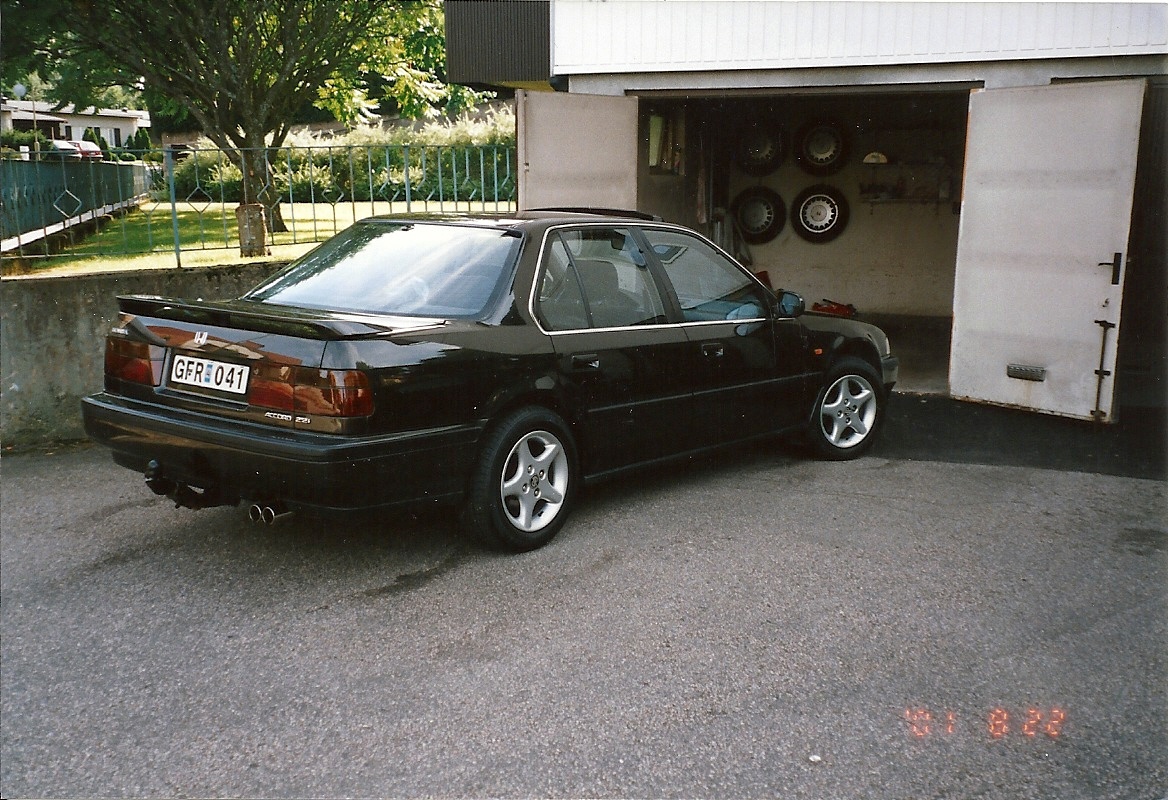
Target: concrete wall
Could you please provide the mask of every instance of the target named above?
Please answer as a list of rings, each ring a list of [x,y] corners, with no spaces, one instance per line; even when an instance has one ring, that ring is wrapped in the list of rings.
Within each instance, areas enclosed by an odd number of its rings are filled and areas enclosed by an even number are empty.
[[[103,273],[58,277],[31,277],[5,278],[0,284],[0,438],[5,446],[25,447],[47,442],[84,438],[79,407],[80,398],[103,388],[104,336],[117,317],[117,294],[141,294],[210,299],[225,299],[239,296],[287,263],[277,262],[241,266]]]

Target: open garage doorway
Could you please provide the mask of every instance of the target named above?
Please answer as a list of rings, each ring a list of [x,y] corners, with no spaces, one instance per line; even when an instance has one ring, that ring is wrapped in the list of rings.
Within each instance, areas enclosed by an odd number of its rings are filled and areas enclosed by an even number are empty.
[[[888,91],[843,94],[688,97],[641,96],[638,201],[642,209],[700,229],[757,272],[765,273],[774,287],[799,291],[810,306],[828,301],[855,308],[860,318],[877,322],[889,332],[902,359],[901,389],[933,393],[946,393],[956,255],[969,88],[944,90]]]
[[[824,90],[647,92],[631,96],[533,95],[527,104],[563,106],[580,111],[571,124],[539,125],[537,113],[519,115],[520,147],[529,202],[539,189],[546,205],[607,205],[620,191],[640,209],[701,229],[776,287],[800,292],[812,308],[818,303],[854,311],[887,330],[902,361],[900,391],[934,393],[1106,422],[1115,421],[1113,393],[1120,404],[1164,407],[1165,360],[1164,155],[1165,105],[1162,82],[1146,80],[1149,99],[1141,122],[1144,78],[1115,81],[1066,81],[1048,85],[980,90],[973,86],[885,90],[875,87]],[[1106,217],[1119,233],[1088,246],[1066,247]],[[1092,186],[1106,188],[1114,202],[1090,205],[1073,200]],[[1079,273],[1103,270],[1105,290],[1100,296]],[[1118,152],[1117,140],[1127,155],[1113,166],[1101,156]],[[628,131],[612,149],[605,146],[617,130]],[[607,183],[584,180],[603,167]],[[1091,330],[1090,347],[1078,333],[1084,324]],[[541,150],[535,138],[553,141],[556,148]]]

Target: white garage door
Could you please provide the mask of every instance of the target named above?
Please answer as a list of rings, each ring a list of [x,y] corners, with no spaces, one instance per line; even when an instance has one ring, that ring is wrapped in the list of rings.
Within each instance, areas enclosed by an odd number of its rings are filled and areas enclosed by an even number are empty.
[[[519,168],[519,209],[555,207],[637,208],[637,147],[638,99],[634,97],[519,91],[517,95]]]
[[[1143,79],[974,92],[971,96],[963,202],[957,253],[949,391],[952,396],[1026,408],[1073,417],[1112,421],[1116,354],[1144,85]]]

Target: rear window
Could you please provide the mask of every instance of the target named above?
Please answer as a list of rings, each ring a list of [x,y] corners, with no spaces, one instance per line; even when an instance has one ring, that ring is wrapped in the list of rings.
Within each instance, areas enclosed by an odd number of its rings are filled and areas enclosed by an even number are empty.
[[[521,238],[493,228],[425,223],[363,223],[350,228],[290,265],[287,269],[245,296],[249,299],[279,305],[365,313],[435,317],[478,317],[511,274]]]

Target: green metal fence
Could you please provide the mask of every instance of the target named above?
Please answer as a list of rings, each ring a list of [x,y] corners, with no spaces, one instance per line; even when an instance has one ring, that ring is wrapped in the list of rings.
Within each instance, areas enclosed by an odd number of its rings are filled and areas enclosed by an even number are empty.
[[[50,235],[92,218],[131,208],[147,196],[151,185],[150,166],[142,162],[132,163],[80,161],[2,159],[0,163],[0,238],[4,243],[4,251],[32,247]]]
[[[507,145],[452,146],[388,144],[268,148],[243,154],[211,148],[172,150],[151,162],[58,163],[18,161],[0,161],[5,255],[47,255],[59,248],[72,255],[126,255],[155,252],[238,248],[235,209],[246,195],[266,205],[271,247],[322,241],[360,218],[381,214],[435,214],[508,213],[516,208],[515,147]],[[101,229],[76,227],[88,212],[118,221]],[[116,210],[109,200],[118,197]]]

